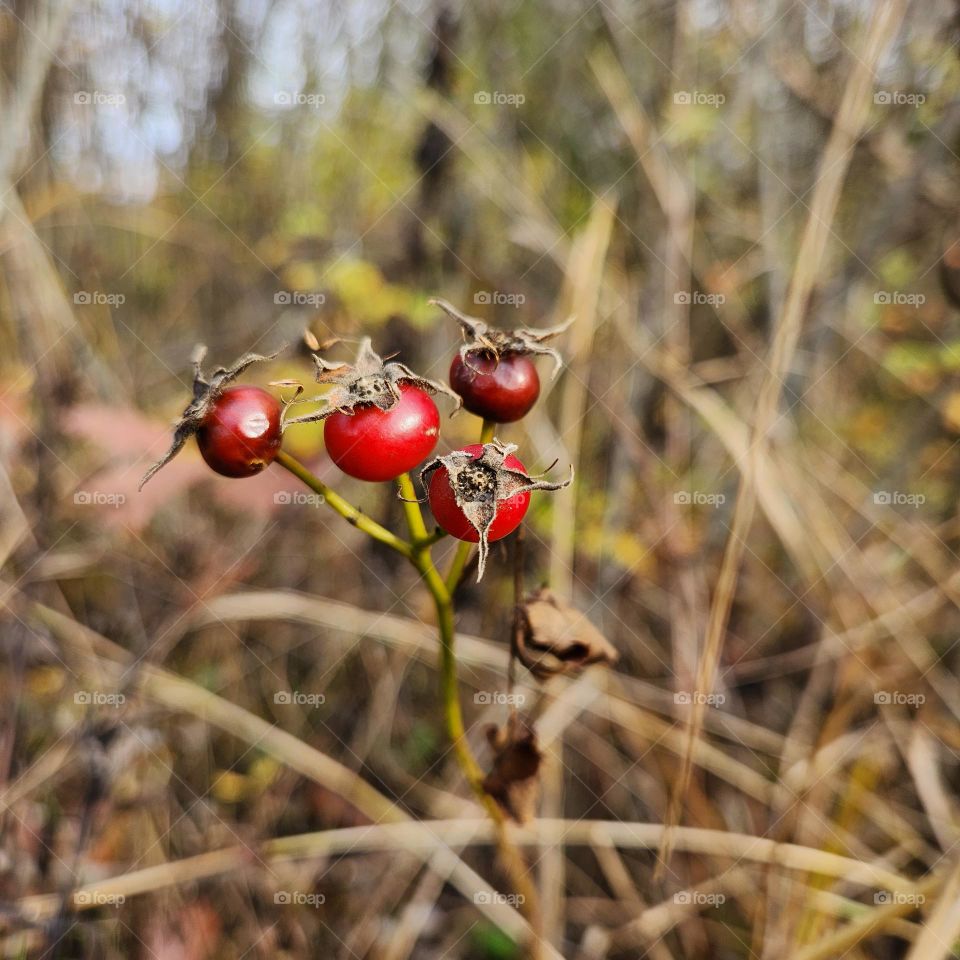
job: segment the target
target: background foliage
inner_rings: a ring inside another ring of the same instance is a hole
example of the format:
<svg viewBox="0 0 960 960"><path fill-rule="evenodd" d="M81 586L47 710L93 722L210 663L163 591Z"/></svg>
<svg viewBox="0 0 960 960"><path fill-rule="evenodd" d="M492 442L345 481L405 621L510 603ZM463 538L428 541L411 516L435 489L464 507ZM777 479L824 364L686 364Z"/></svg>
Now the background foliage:
<svg viewBox="0 0 960 960"><path fill-rule="evenodd" d="M568 592L622 653L616 672L521 686L548 750L541 815L565 822L528 847L552 947L563 957L947 957L958 936L958 497L960 414L960 264L940 257L956 239L960 68L954 6L945 2L495 2L477 5L231 0L6 0L0 6L3 132L0 141L0 591L3 595L0 879L4 955L79 957L515 957L523 927L488 846L454 832L478 817L446 749L437 701L435 644L415 576L336 517L297 500L278 470L238 485L210 477L191 448L139 495L135 485L188 396L190 349L205 341L215 362L315 335L370 336L426 376L444 378L459 335L426 301L436 294L506 327L578 320L563 346L570 363L526 425L509 431L532 469L576 464L576 491L535 502L527 550L528 580ZM478 751L488 723L499 722L513 586L506 552L496 553L483 585L461 591L463 698ZM392 490L347 481L324 459L319 429L300 428L290 447L368 513L400 521ZM307 350L294 347L261 380L311 377ZM478 422L465 414L444 426L447 447L474 439ZM658 857L665 820L683 824L672 857ZM693 771L677 811L669 803L692 749ZM720 641L717 675L701 690L712 637ZM704 737L688 737L700 699ZM317 845L275 839L318 831Z"/></svg>

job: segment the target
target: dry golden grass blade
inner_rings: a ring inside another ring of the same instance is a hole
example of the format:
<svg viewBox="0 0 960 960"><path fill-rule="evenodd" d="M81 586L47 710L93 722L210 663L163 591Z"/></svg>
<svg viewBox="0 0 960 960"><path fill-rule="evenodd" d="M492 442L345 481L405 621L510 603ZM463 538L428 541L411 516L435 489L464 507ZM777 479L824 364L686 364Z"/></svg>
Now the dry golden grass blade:
<svg viewBox="0 0 960 960"><path fill-rule="evenodd" d="M5 812L33 793L43 784L49 781L68 766L71 758L72 744L63 741L46 751L27 769L20 773L18 777L0 791L0 812Z"/></svg>
<svg viewBox="0 0 960 960"><path fill-rule="evenodd" d="M6 469L0 463L0 524L0 568L13 552L30 534L30 524L20 505Z"/></svg>
<svg viewBox="0 0 960 960"><path fill-rule="evenodd" d="M612 941L619 950L649 949L679 924L702 911L706 906L717 902L720 897L726 899L728 894L748 897L757 893L757 878L750 875L751 871L741 868L731 868L718 876L697 884L641 911L635 918L612 932Z"/></svg>
<svg viewBox="0 0 960 960"><path fill-rule="evenodd" d="M932 896L944 885L945 879L943 874L926 877L918 883L913 893L900 897L888 897L883 905L873 908L865 915L852 921L814 944L798 949L793 955L793 960L836 960L846 954L851 948L888 929L896 920L916 911L918 903L923 903L925 899Z"/></svg>
<svg viewBox="0 0 960 960"><path fill-rule="evenodd" d="M823 573L823 568L810 548L807 531L797 512L794 500L787 495L782 469L767 450L754 451L756 459L756 491L759 504L799 570L810 584L818 583ZM719 439L742 472L748 469L750 455L750 428L715 390L693 385L679 368L665 359L664 364L671 369L670 386L703 420Z"/></svg>
<svg viewBox="0 0 960 960"><path fill-rule="evenodd" d="M782 316L778 320L770 350L767 373L757 398L756 415L747 471L742 475L735 511L712 602L697 677L697 690L712 691L749 530L754 516L758 473L763 463L762 452L775 419L784 382L796 350L806 309L820 271L840 195L853 152L869 113L871 87L880 57L898 31L907 5L902 0L896 0L877 9L863 46L852 65L831 135L824 150ZM678 823L693 767L693 743L700 737L706 705L698 698L691 706L687 746L666 819L669 826ZM671 831L667 831L660 854L661 865L669 862L671 851Z"/></svg>
<svg viewBox="0 0 960 960"><path fill-rule="evenodd" d="M960 861L955 860L953 870L944 888L939 894L935 907L924 924L920 934L905 960L940 960L947 957L956 957L960 948Z"/></svg>
<svg viewBox="0 0 960 960"><path fill-rule="evenodd" d="M597 326L601 281L615 219L616 201L601 198L595 202L588 224L574 242L567 265L558 320L571 315L576 319L570 331L565 376L560 391L560 408L555 429L565 452L565 458L575 469L579 468L590 372L590 354ZM571 598L573 585L574 535L576 527L576 490L572 486L558 492L552 501L553 535L550 559L550 585L563 596Z"/></svg>
<svg viewBox="0 0 960 960"><path fill-rule="evenodd" d="M354 855L391 850L413 851L425 859L442 848L495 844L495 826L487 821L459 818L455 820L381 824L322 831L267 840L256 847L257 856L275 866L294 860L349 853ZM823 875L859 886L900 893L905 899L929 888L940 876L914 882L882 866L795 844L779 844L768 839L739 833L681 827L676 830L676 850L757 864L771 864L787 870ZM134 896L172 885L252 866L251 849L244 847L233 847L127 873L104 881L84 885L73 895L77 907L91 906L99 898L76 894L90 894ZM545 837L561 834L570 846L612 846L623 849L656 850L666 828L661 824L587 820L535 820L528 827L514 829L513 840L520 846L539 846ZM58 895L37 895L18 902L24 914L38 921L48 917L59 907Z"/></svg>
<svg viewBox="0 0 960 960"><path fill-rule="evenodd" d="M573 315L575 322L570 331L556 427L565 460L579 474L585 409L587 400L591 349L598 321L598 301L602 276L615 218L615 200L597 200L585 229L575 238L568 260L557 320ZM552 547L550 555L549 584L560 596L573 602L577 495L574 486L558 491L552 506ZM545 937L556 946L562 944L564 924L565 853L561 837L539 851L539 877ZM544 817L560 817L564 809L564 790L563 737L545 756L541 769L541 809Z"/></svg>
<svg viewBox="0 0 960 960"><path fill-rule="evenodd" d="M960 838L960 824L957 817L957 806L948 793L944 782L939 753L940 743L922 723L913 723L911 727L909 742L906 751L907 764L919 797L927 813L929 823L942 849L948 852L954 848Z"/></svg>

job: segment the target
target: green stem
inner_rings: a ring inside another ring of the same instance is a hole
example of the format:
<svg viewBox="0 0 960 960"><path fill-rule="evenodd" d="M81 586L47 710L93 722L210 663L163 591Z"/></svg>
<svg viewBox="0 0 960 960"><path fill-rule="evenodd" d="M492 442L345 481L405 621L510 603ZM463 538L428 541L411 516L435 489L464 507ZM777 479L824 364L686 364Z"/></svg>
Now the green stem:
<svg viewBox="0 0 960 960"><path fill-rule="evenodd" d="M430 549L433 539L427 531L411 477L406 472L396 479L413 547L411 560L431 595L436 609L441 646L441 687L445 724L459 764L471 787L482 801L486 796L482 786L483 774L468 745L459 699L456 664L454 613L452 596L433 561Z"/></svg>
<svg viewBox="0 0 960 960"><path fill-rule="evenodd" d="M466 541L460 541L458 545L449 569L446 576L445 585L447 590L452 594L458 586L471 553L474 544Z"/></svg>
<svg viewBox="0 0 960 960"><path fill-rule="evenodd" d="M413 545L400 538L360 511L321 481L297 460L282 450L277 453L276 462L286 469L312 490L324 498L324 502L353 525L374 539L390 547L412 561L414 553Z"/></svg>
<svg viewBox="0 0 960 960"><path fill-rule="evenodd" d="M403 473L397 479L400 497L414 548L421 547L431 539L431 535L427 532L414 485L409 473Z"/></svg>
<svg viewBox="0 0 960 960"><path fill-rule="evenodd" d="M440 663L441 689L445 725L459 765L474 793L497 820L502 820L502 812L483 787L483 773L469 746L460 705L455 646L455 632L453 600L427 549L421 549L415 557L414 562L432 596L436 610L441 649Z"/></svg>
<svg viewBox="0 0 960 960"><path fill-rule="evenodd" d="M412 542L403 540L355 508L323 483L293 457L281 450L277 456L277 462L323 498L332 509L373 538L389 546L406 557L417 570L430 593L436 610L441 649L440 667L444 722L459 766L473 792L495 824L499 851L505 868L515 888L524 898L523 910L534 930L531 957L541 957L541 918L536 888L531 881L522 856L510 837L504 812L483 786L483 772L469 745L460 705L457 672L453 594L434 563L430 548L442 535L442 531L428 534L410 475L402 474L397 481ZM492 438L495 425L485 422L482 435L483 443ZM466 549L463 564L469 554L470 544L461 543Z"/></svg>
<svg viewBox="0 0 960 960"><path fill-rule="evenodd" d="M436 527L433 533L428 534L427 538L422 542L421 546L429 547L433 545L446 537L447 533L441 527Z"/></svg>
<svg viewBox="0 0 960 960"><path fill-rule="evenodd" d="M498 424L489 420L484 419L481 431L480 440L481 445L491 442L495 436Z"/></svg>

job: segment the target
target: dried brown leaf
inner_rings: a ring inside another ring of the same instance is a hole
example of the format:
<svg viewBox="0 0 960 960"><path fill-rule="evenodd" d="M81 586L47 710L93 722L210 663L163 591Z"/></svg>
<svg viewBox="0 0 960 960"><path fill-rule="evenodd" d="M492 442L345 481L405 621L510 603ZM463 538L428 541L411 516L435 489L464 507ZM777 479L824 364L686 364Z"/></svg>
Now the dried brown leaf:
<svg viewBox="0 0 960 960"><path fill-rule="evenodd" d="M602 634L581 612L559 597L545 586L526 598L519 611L521 622L516 638L516 656L540 680L556 674L569 672L597 662L614 663L619 659L618 653Z"/></svg>
<svg viewBox="0 0 960 960"><path fill-rule="evenodd" d="M503 727L490 726L487 731L487 738L495 753L493 768L483 781L483 788L513 820L521 824L529 822L535 815L540 793L539 772L542 756L536 741L536 733L529 721L513 713Z"/></svg>

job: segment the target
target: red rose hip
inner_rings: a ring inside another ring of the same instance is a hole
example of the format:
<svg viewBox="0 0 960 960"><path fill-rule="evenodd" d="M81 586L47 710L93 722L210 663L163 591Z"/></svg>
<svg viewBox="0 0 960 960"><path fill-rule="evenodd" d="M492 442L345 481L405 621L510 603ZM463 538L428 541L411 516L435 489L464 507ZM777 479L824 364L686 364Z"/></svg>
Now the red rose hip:
<svg viewBox="0 0 960 960"><path fill-rule="evenodd" d="M334 463L344 472L358 479L373 482L392 480L421 463L433 451L439 436L440 416L435 404L425 390L408 383L400 383L400 399L387 411L371 403L358 403L351 413L335 412L324 421L324 437L327 451Z"/></svg>
<svg viewBox="0 0 960 960"><path fill-rule="evenodd" d="M215 399L196 433L199 449L206 463L216 472L227 477L238 478L256 475L274 460L281 444L280 405L277 399L265 390L254 386L234 386L226 389Z"/></svg>
<svg viewBox="0 0 960 960"><path fill-rule="evenodd" d="M467 517L457 502L447 468L441 465L430 477L427 494L430 507L437 524L450 535L460 540L476 543L480 541L480 533ZM501 539L514 531L521 523L529 507L531 495L526 491L522 491L509 498L495 503L495 515L487 531L487 540L491 542ZM503 467L526 474L525 465L516 457L508 454L503 462ZM473 444L461 449L477 460L484 451L483 445ZM482 475L478 474L477 479L482 483Z"/></svg>
<svg viewBox="0 0 960 960"><path fill-rule="evenodd" d="M487 420L497 423L510 423L522 419L534 405L540 393L540 381L535 365L528 357L518 353L504 353L499 358L489 351L471 351L464 356L456 355L451 364L449 378L453 390L460 395L467 410Z"/></svg>

